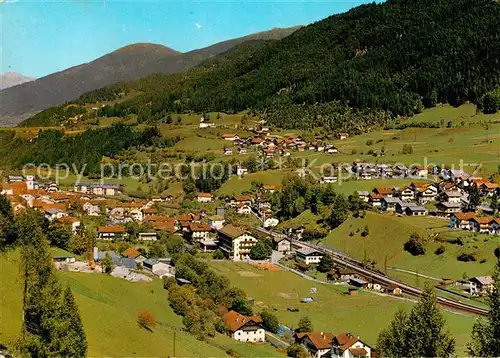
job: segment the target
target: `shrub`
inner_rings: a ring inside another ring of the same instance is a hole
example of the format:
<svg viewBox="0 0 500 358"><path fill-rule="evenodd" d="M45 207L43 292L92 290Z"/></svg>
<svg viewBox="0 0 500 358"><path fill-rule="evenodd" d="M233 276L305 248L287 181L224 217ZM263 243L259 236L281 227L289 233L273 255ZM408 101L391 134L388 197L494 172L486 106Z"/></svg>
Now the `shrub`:
<svg viewBox="0 0 500 358"><path fill-rule="evenodd" d="M176 282L175 278L171 277L165 277L167 276L163 277L163 283L164 289L169 290L172 286L176 284Z"/></svg>
<svg viewBox="0 0 500 358"><path fill-rule="evenodd" d="M369 146L373 145L373 140L367 140L366 143L367 146Z"/></svg>
<svg viewBox="0 0 500 358"><path fill-rule="evenodd" d="M445 252L445 248L443 245L441 246L435 250L435 254L438 255L440 255L444 253Z"/></svg>
<svg viewBox="0 0 500 358"><path fill-rule="evenodd" d="M153 314L149 311L142 311L138 313L137 320L138 325L141 327L149 329L154 328L156 325L156 319Z"/></svg>
<svg viewBox="0 0 500 358"><path fill-rule="evenodd" d="M412 233L414 234L411 234L410 238L404 245L404 250L410 253L414 256L423 255L425 254L424 240L416 233Z"/></svg>
<svg viewBox="0 0 500 358"><path fill-rule="evenodd" d="M413 153L413 149L411 145L409 144L405 144L404 146L403 144L402 154L411 154Z"/></svg>
<svg viewBox="0 0 500 358"><path fill-rule="evenodd" d="M473 262L477 261L476 254L475 252L472 252L468 253L463 253L458 256L457 255L457 260L464 262Z"/></svg>
<svg viewBox="0 0 500 358"><path fill-rule="evenodd" d="M279 322L276 316L270 312L268 311L264 311L261 313L261 317L263 321L263 325L266 330L271 332L274 333L278 333L279 329Z"/></svg>
<svg viewBox="0 0 500 358"><path fill-rule="evenodd" d="M225 256L223 252L221 252L223 251L219 249L215 251L212 256L214 260L221 260L225 259Z"/></svg>

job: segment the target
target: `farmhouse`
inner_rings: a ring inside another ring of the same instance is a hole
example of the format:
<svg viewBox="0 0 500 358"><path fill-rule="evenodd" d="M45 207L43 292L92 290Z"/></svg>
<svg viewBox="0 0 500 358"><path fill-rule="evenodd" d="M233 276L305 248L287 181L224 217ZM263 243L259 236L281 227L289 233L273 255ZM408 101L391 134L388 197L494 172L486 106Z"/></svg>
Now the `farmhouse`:
<svg viewBox="0 0 500 358"><path fill-rule="evenodd" d="M416 199L417 199L419 203L423 205L431 201L435 200L438 193L438 189L437 185L433 184L428 184L420 186L416 186L417 191L416 195Z"/></svg>
<svg viewBox="0 0 500 358"><path fill-rule="evenodd" d="M303 248L296 251L296 260L299 262L305 263L307 265L311 264L318 263L320 262L323 256L324 255L320 252L311 248L305 247L307 248Z"/></svg>
<svg viewBox="0 0 500 358"><path fill-rule="evenodd" d="M249 205L249 207L252 203L252 197L247 195L243 195L245 196L234 196L231 200L230 205L234 207L236 207L239 205Z"/></svg>
<svg viewBox="0 0 500 358"><path fill-rule="evenodd" d="M389 197L385 197L381 199L380 204L381 210L386 211L396 211L396 205L398 204L402 204L401 200L398 198Z"/></svg>
<svg viewBox="0 0 500 358"><path fill-rule="evenodd" d="M191 237L196 240L203 239L208 239L210 235L210 233L212 229L209 225L195 222L191 222L193 223L189 223L189 232L191 233Z"/></svg>
<svg viewBox="0 0 500 358"><path fill-rule="evenodd" d="M307 332L305 333L296 333L294 337L295 342L304 346L308 350L312 357L319 358L324 356L331 351L332 346L333 334L325 332Z"/></svg>
<svg viewBox="0 0 500 358"><path fill-rule="evenodd" d="M400 191L400 197L402 201L412 201L416 199L416 193L414 189L410 186L407 186Z"/></svg>
<svg viewBox="0 0 500 358"><path fill-rule="evenodd" d="M222 136L224 140L231 141L235 141L240 139L240 137L236 134L223 134L223 136Z"/></svg>
<svg viewBox="0 0 500 358"><path fill-rule="evenodd" d="M482 295L486 294L492 290L495 282L491 276L481 276L479 277L474 277L469 280L470 290L470 294L473 295Z"/></svg>
<svg viewBox="0 0 500 358"><path fill-rule="evenodd" d="M405 214L409 216L418 216L427 215L428 211L425 207L416 205L418 206L407 206L405 210Z"/></svg>
<svg viewBox="0 0 500 358"><path fill-rule="evenodd" d="M469 230L470 228L470 224L469 220L475 217L475 213L455 213L450 215L450 221L448 226L451 228L455 228L465 230Z"/></svg>
<svg viewBox="0 0 500 358"><path fill-rule="evenodd" d="M279 252L285 253L286 254L290 252L291 252L291 240L290 240L284 236L280 236L282 237L274 237L274 241L275 249L276 250Z"/></svg>
<svg viewBox="0 0 500 358"><path fill-rule="evenodd" d="M332 339L332 351L331 358L347 358L362 357L371 358L371 347L366 344L358 338L353 336L351 333L342 333Z"/></svg>
<svg viewBox="0 0 500 358"><path fill-rule="evenodd" d="M213 195L209 193L199 193L197 197L197 201L201 203L210 202L213 200Z"/></svg>
<svg viewBox="0 0 500 358"><path fill-rule="evenodd" d="M393 188L388 188L378 187L380 188L375 188L374 191L375 194L378 194L388 198L393 197Z"/></svg>
<svg viewBox="0 0 500 358"><path fill-rule="evenodd" d="M460 202L459 203L453 202L440 202L436 204L437 214L441 216L448 216L455 213L460 213L462 208L462 206Z"/></svg>
<svg viewBox="0 0 500 358"><path fill-rule="evenodd" d="M246 316L242 315L234 311L230 311L223 316L223 320L228 330L229 335L235 340L243 342L265 342L265 331L262 325L262 319L258 316Z"/></svg>
<svg viewBox="0 0 500 358"><path fill-rule="evenodd" d="M242 260L249 258L250 251L252 247L257 243L257 239L245 231L232 225L228 225L218 230L218 234L219 248L223 251L226 256L235 261Z"/></svg>

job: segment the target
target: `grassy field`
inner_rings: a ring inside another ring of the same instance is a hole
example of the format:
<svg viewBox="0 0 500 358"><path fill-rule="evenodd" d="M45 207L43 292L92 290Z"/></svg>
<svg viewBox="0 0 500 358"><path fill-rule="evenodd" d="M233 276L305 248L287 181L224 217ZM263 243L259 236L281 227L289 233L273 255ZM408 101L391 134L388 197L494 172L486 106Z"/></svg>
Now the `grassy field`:
<svg viewBox="0 0 500 358"><path fill-rule="evenodd" d="M176 332L176 356L203 357L223 357L227 349L232 348L243 356L254 357L261 356L272 357L281 355L268 344L254 345L238 343L225 336L218 335L214 340L219 346L199 341L190 335L182 331L182 319L173 312L169 306L166 292L163 288L161 280L155 280L150 283L132 283L103 274L89 274L58 271L60 282L70 285L80 310L89 346L88 356L173 356L173 333ZM17 339L21 327L22 307L22 283L19 276L19 257L18 252L0 256L0 327L0 342L9 346ZM136 322L137 312L148 309L156 316L158 323L152 333L140 328Z"/></svg>
<svg viewBox="0 0 500 358"><path fill-rule="evenodd" d="M444 219L428 217L401 217L367 212L365 218L350 218L338 228L334 230L324 239L325 243L333 246L361 260L366 259L375 260L379 268L383 270L387 259L387 266L401 268L440 278L448 278L458 280L466 276L470 277L490 274L494 267L494 249L500 245L500 237L481 234L475 234L465 231L447 229L448 220ZM426 254L422 256L413 256L403 250L403 245L414 231L429 240L426 246ZM455 259L460 253L475 251L478 259L474 262L462 262ZM442 255L437 255L433 252L442 245L446 248ZM366 225L369 230L369 234L366 238L360 235ZM463 242L463 245L453 243L459 236ZM480 263L481 259L486 259L485 263Z"/></svg>
<svg viewBox="0 0 500 358"><path fill-rule="evenodd" d="M222 185L218 192L219 196L233 195L237 195L247 191L250 191L251 187L251 183L254 181L259 182L266 184L271 184L280 185L284 177L291 174L291 171L285 170L269 170L260 172L247 174L242 177L234 176Z"/></svg>
<svg viewBox="0 0 500 358"><path fill-rule="evenodd" d="M347 286L324 285L307 280L283 270L269 271L264 271L244 263L220 262L211 262L210 266L220 273L229 278L232 284L243 289L247 294L255 299L254 311L258 312L266 308L274 311L282 323L292 328L296 326L300 318L304 316L310 316L315 330L337 334L344 331L348 331L356 335L360 335L368 344L375 345L379 332L384 328L397 310L401 308L407 310L411 309L412 303L403 300L381 296L366 292L360 292L358 296L349 296L344 294ZM475 318L457 314L445 313L449 328L457 341L457 354L462 356ZM299 302L300 297L315 297L314 303L304 304ZM287 307L299 308L300 312L288 312ZM311 287L317 287L317 295L311 294Z"/></svg>

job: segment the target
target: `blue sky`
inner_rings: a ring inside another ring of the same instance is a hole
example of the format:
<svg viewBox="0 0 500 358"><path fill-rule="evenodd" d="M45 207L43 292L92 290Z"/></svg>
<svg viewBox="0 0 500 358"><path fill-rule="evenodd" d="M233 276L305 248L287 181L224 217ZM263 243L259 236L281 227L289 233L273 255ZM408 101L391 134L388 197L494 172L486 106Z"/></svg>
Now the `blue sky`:
<svg viewBox="0 0 500 358"><path fill-rule="evenodd" d="M182 52L203 47L221 41L276 27L286 27L314 22L333 14L345 11L366 1L361 0L303 1L255 1L249 0L233 1L229 0L194 2L196 1L98 0L93 1L69 0L0 0L0 27L2 31L2 40L0 46L1 72L16 72L33 77L40 77L79 64L90 61L125 45L138 42L149 42L161 44Z"/></svg>

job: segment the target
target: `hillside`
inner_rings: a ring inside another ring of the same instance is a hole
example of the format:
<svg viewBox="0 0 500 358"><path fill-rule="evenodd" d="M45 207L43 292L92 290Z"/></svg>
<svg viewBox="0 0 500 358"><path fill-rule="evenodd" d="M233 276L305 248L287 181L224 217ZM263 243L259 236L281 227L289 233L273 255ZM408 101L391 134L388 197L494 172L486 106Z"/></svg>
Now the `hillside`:
<svg viewBox="0 0 500 358"><path fill-rule="evenodd" d="M269 42L261 41L247 42L192 69L182 76L154 76L123 85L119 91L141 93L136 97L105 110L101 114L108 116L123 116L134 112L144 119L153 121L163 118L168 112L181 113L191 110L235 112L250 108L267 110L267 118L271 123L282 127L307 129L316 126L324 126L331 131L351 129L362 131L385 123L391 116L415 114L438 103L461 104L468 101L477 102L482 95L498 86L500 79L500 3L489 0L394 0L381 4L363 5L300 29L282 40ZM117 90L105 89L84 96L85 100L116 99Z"/></svg>
<svg viewBox="0 0 500 358"><path fill-rule="evenodd" d="M18 73L12 72L7 72L1 75L0 76L0 91L11 87L19 85L23 83L29 82L34 80L34 78L31 78Z"/></svg>
<svg viewBox="0 0 500 358"><path fill-rule="evenodd" d="M49 75L26 84L5 90L0 93L0 125L14 125L33 114L46 108L59 105L67 101L73 100L84 93L113 83L138 79L156 73L164 73L168 74L183 71L196 65L202 61L216 55L248 40L263 39L278 39L288 35L297 29L298 28L276 29L218 43L202 49L181 53L161 45L142 43L126 46L91 62L77 66Z"/></svg>
<svg viewBox="0 0 500 358"><path fill-rule="evenodd" d="M225 351L232 349L242 356L251 357L276 357L283 356L267 344L249 346L244 343L235 342L227 336L218 335L209 342L202 342L183 330L182 318L174 313L169 305L168 296L163 288L162 281L157 279L149 283L133 283L106 275L58 271L58 279L71 287L80 311L89 347L88 352L89 357L159 356L174 356L185 357L200 357L204 356L221 357L226 356ZM0 301L2 305L0 312L0 343L12 348L21 330L22 319L22 284L19 278L19 253L17 251L0 255ZM136 322L138 311L148 310L154 314L158 322L157 326L150 332L138 326ZM174 349L174 332L176 332Z"/></svg>

